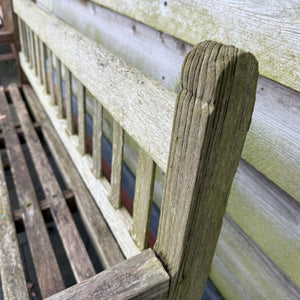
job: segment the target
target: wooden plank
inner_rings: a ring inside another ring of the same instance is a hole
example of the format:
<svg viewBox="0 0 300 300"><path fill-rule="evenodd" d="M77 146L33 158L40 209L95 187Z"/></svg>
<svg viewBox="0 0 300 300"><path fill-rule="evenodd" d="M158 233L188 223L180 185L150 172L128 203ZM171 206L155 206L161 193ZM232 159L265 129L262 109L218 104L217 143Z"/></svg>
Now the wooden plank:
<svg viewBox="0 0 300 300"><path fill-rule="evenodd" d="M69 134L73 135L75 133L75 129L73 119L73 110L72 93L72 89L71 78L72 76L70 71L65 67L64 66L65 72L65 94L66 100L65 98L66 104L66 110L67 126Z"/></svg>
<svg viewBox="0 0 300 300"><path fill-rule="evenodd" d="M48 70L47 74L49 87L50 95L51 102L49 102L53 105L55 105L55 92L54 88L53 65L53 56L52 52L48 46L47 49L47 54L48 66Z"/></svg>
<svg viewBox="0 0 300 300"><path fill-rule="evenodd" d="M50 208L64 247L76 280L80 282L95 275L94 269L87 252L84 244L81 238L71 214L66 203L62 192L56 179L42 146L31 122L29 116L18 89L17 85L10 85L9 90L19 119L21 123L28 146L42 186L45 194L46 198L50 200Z"/></svg>
<svg viewBox="0 0 300 300"><path fill-rule="evenodd" d="M103 118L102 111L102 106L99 101L97 101L94 97L93 100L93 132L93 154L92 152L93 158L93 172L96 177L96 178L100 178L102 175L102 130L103 124L102 126Z"/></svg>
<svg viewBox="0 0 300 300"><path fill-rule="evenodd" d="M58 57L56 57L56 77L57 75L56 93L58 108L59 113L59 117L62 118L64 117L64 111L62 95L62 80L61 67L61 63Z"/></svg>
<svg viewBox="0 0 300 300"><path fill-rule="evenodd" d="M49 300L70 299L108 299L165 299L168 293L169 281L169 276L153 252L149 249L144 251L140 254L121 263L109 270L104 271L98 274L94 277L82 283L68 289L49 298Z"/></svg>
<svg viewBox="0 0 300 300"><path fill-rule="evenodd" d="M73 1L70 8L68 0L62 0L54 7L50 8L57 16L88 37L104 46L108 50L120 57L169 89L177 91L180 84L180 74L183 58L191 48L190 44L174 38L152 28L103 7L87 3L83 6L81 1ZM300 171L298 167L300 159L299 145L300 135L300 109L299 100L300 94L268 79L260 76L258 83L255 108L250 129L244 146L243 157L293 197L300 202ZM77 19L83 19L87 22L76 22ZM124 160L128 163L127 158L124 154ZM89 14L93 8L93 15ZM93 31L87 29L93 27ZM127 50L130 44L130 51Z"/></svg>
<svg viewBox="0 0 300 300"><path fill-rule="evenodd" d="M150 219L151 215L152 201L153 192L155 175L155 165L152 159L141 149L139 151L138 160L134 199L133 216L133 224L132 235L138 246L142 250L148 247L148 239Z"/></svg>
<svg viewBox="0 0 300 300"><path fill-rule="evenodd" d="M170 150L170 155L162 204L157 241L154 249L170 271L171 280L170 293L169 297L173 299L194 298L202 294L204 288L219 235L233 178L236 171L253 112L258 74L258 66L255 57L232 46L226 46L213 42L208 41L200 44L188 54L182 68L182 90L177 99Z"/></svg>
<svg viewBox="0 0 300 300"><path fill-rule="evenodd" d="M85 88L79 81L78 83L77 99L78 111L78 126L79 146L79 152L83 155L85 154L87 150L86 137L86 111L85 106L86 108L85 101Z"/></svg>
<svg viewBox="0 0 300 300"><path fill-rule="evenodd" d="M112 158L111 189L110 202L114 208L119 208L121 205L121 196L122 176L123 154L124 131L120 125L114 120L113 127L113 141Z"/></svg>
<svg viewBox="0 0 300 300"><path fill-rule="evenodd" d="M35 35L33 31L31 30L29 30L30 40L30 45L32 61L32 65L35 73L35 76L37 76L37 66L36 57L35 40Z"/></svg>
<svg viewBox="0 0 300 300"><path fill-rule="evenodd" d="M171 133L171 125L167 120L172 120L174 103L176 98L175 94L144 75L144 74L113 55L63 22L45 12L30 1L14 0L15 12L33 28L41 39L49 46L72 73L109 112L120 125L149 155L162 169L166 170L168 155L168 149L171 136L164 133ZM67 36L67 39L57 39L57 36ZM94 76L86 76L87 69ZM46 24L42 29L40 23ZM102 92L105 91L105 98ZM122 105L119 104L122 99Z"/></svg>
<svg viewBox="0 0 300 300"><path fill-rule="evenodd" d="M0 273L4 298L12 300L17 299L29 299L22 261L20 255L18 242L15 228L13 218L11 211L10 201L6 184L4 170L1 157L0 158L0 234L1 238L0 249Z"/></svg>
<svg viewBox="0 0 300 300"><path fill-rule="evenodd" d="M263 75L299 91L300 87L299 77L300 73L300 46L298 42L300 31L300 23L299 8L296 2L291 1L283 2L272 1L272 4L264 2L254 5L250 0L242 0L228 3L221 0L208 1L196 0L191 3L187 1L156 1L150 4L145 0L128 2L124 0L113 1L105 0L92 0L95 2L159 30L194 45L203 40L210 39L227 44L232 44L251 52L255 54L260 64L260 73Z"/></svg>
<svg viewBox="0 0 300 300"><path fill-rule="evenodd" d="M298 220L300 220L300 203L291 198L290 196L253 168L250 167L245 161L241 161L232 186L227 209L227 212L234 220L249 236L295 283L300 287L300 268L295 268L295 265L300 265L300 226Z"/></svg>
<svg viewBox="0 0 300 300"><path fill-rule="evenodd" d="M213 261L210 276L218 289L226 299L287 299L299 299L300 287L295 285L282 270L246 235L233 221L230 217L225 216L219 241L216 251L215 257ZM296 262L294 266L298 266Z"/></svg>
<svg viewBox="0 0 300 300"><path fill-rule="evenodd" d="M17 135L13 129L14 127L12 119L9 114L9 110L2 87L0 93L0 100L2 115L3 113L7 117L1 120L3 132L5 139L8 154L11 165L19 203L24 215L24 223L36 272L41 293L43 297L49 296L65 288L51 244L47 231L39 206L30 177L19 141Z"/></svg>
<svg viewBox="0 0 300 300"><path fill-rule="evenodd" d="M26 27L26 31L28 44L29 58L29 64L31 68L33 68L33 64L32 49L31 37L30 33L30 29L27 25Z"/></svg>
<svg viewBox="0 0 300 300"><path fill-rule="evenodd" d="M28 104L29 104L37 120L43 123L43 133L53 156L60 168L61 173L64 177L64 179L69 186L72 186L75 196L77 206L86 229L97 253L104 268L111 268L116 264L124 260L123 256L120 249L112 235L96 204L90 194L85 184L82 180L63 144L56 134L46 114L30 86L24 85L24 91ZM111 217L113 218L120 218L116 214ZM100 192L100 197L103 197L103 192ZM65 125L64 130L67 129Z"/></svg>

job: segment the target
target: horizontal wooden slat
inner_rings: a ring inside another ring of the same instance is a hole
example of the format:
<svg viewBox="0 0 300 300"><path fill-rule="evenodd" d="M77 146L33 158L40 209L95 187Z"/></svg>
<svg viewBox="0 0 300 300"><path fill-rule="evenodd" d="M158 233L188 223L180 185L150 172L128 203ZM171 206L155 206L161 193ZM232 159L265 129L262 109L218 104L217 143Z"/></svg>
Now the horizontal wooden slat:
<svg viewBox="0 0 300 300"><path fill-rule="evenodd" d="M80 282L95 275L95 271L92 264L69 209L66 203L62 192L56 179L50 164L32 124L29 115L21 97L20 93L16 84L14 84L9 86L9 90L21 124L29 150L46 197L50 203L50 207L54 221L58 230L76 280Z"/></svg>
<svg viewBox="0 0 300 300"><path fill-rule="evenodd" d="M38 281L42 296L45 297L49 296L65 288L56 259L39 206L26 162L17 135L14 130L14 125L9 112L9 109L3 89L1 87L0 94L1 113L5 116L1 121L6 146L10 162L19 203L20 207L23 211L24 216L23 220L27 235Z"/></svg>
<svg viewBox="0 0 300 300"><path fill-rule="evenodd" d="M232 186L230 197L228 203L227 212L234 220L285 273L300 287L300 267L295 267L300 265L300 204L293 199L283 191L281 190L261 174L252 168L245 162L241 161Z"/></svg>
<svg viewBox="0 0 300 300"><path fill-rule="evenodd" d="M124 259L119 247L113 237L105 221L99 211L98 208L77 171L70 157L59 138L56 134L46 114L30 86L24 86L24 93L29 104L34 114L36 119L43 123L43 133L53 156L56 161L67 184L72 187L75 195L77 206L86 229L93 243L95 249L99 257L104 268L109 268L120 262ZM113 215L112 218L121 219L117 216ZM103 186L101 185L99 190L103 191ZM102 197L103 193L102 192L98 196ZM40 86L40 92L43 90ZM82 161L79 163L87 163Z"/></svg>
<svg viewBox="0 0 300 300"><path fill-rule="evenodd" d="M20 299L29 299L23 266L19 250L19 247L15 228L11 211L10 201L6 184L4 171L1 156L0 159L0 234L1 238L0 249L0 273L2 284L2 290L4 294L4 298L9 300Z"/></svg>
<svg viewBox="0 0 300 300"><path fill-rule="evenodd" d="M90 14L92 3L83 4L78 0L74 1L70 7L68 0L62 0L53 7L52 2L47 0L42 2L59 17L90 38L98 42L105 47L162 84L166 87L174 91L178 90L181 66L185 56L192 46L187 43L169 36L138 22L100 6L93 6L94 14ZM299 103L300 94L294 91L263 77L259 77L256 104L253 119L243 152L243 157L293 197L300 202L300 171L298 167L300 160L299 146L300 134L300 107ZM84 19L86 22L76 22L77 19ZM160 135L165 138L167 135Z"/></svg>
<svg viewBox="0 0 300 300"><path fill-rule="evenodd" d="M272 261L261 250L230 218L225 216L221 233L212 265L210 276L218 289L226 299L276 299L295 300L299 298L300 290ZM295 268L299 265L295 264Z"/></svg>
<svg viewBox="0 0 300 300"><path fill-rule="evenodd" d="M97 3L141 22L194 45L206 39L210 39L227 44L233 44L240 48L251 52L258 58L261 74L300 91L300 47L299 42L300 26L299 6L293 1L281 2L277 1L254 3L248 0L229 2L219 0L207 1L202 0L188 1L153 1L149 4L146 0L140 1L136 0L130 2L123 0L112 1L106 0L92 0Z"/></svg>
<svg viewBox="0 0 300 300"><path fill-rule="evenodd" d="M149 249L136 256L131 258L109 270L103 271L85 282L72 287L47 299L50 300L65 300L70 299L74 300L78 299L104 299L102 300L111 299L165 299L168 292L169 284L169 276L151 249Z"/></svg>
<svg viewBox="0 0 300 300"><path fill-rule="evenodd" d="M172 119L173 109L176 95L142 73L116 57L63 22L45 12L28 0L23 1L15 0L14 5L15 11L26 24L31 27L72 73L103 105L117 122L124 128L162 169L166 170L170 137L171 125L168 120ZM87 69L94 76L86 76ZM58 40L57 36L66 37ZM42 22L46 26L39 26ZM122 105L119 104L122 98Z"/></svg>

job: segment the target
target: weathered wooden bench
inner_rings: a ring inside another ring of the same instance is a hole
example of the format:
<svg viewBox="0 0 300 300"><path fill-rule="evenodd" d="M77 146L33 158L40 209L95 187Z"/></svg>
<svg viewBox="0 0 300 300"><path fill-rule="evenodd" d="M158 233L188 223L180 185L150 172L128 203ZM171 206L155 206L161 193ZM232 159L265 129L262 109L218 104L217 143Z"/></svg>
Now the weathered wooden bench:
<svg viewBox="0 0 300 300"><path fill-rule="evenodd" d="M181 76L182 89L175 104L176 95L71 27L27 0L14 0L14 8L18 18L22 50L20 57L22 68L35 92L28 86L24 86L22 92L45 137L66 181L73 190L77 206L102 263L107 270L96 275L90 264L64 201L62 192L47 167L40 146L29 142L30 151L37 167L46 196L45 205L51 211L78 284L65 291L47 236L38 206L29 183L22 180L30 176L17 165L20 155L13 153L18 142L12 124L8 117L1 120L2 133L15 177L16 187L19 191L20 211L28 237L41 291L43 298L52 295L53 299L76 299L143 298L198 299L203 290L215 249L227 203L231 185L239 160L253 110L258 72L255 57L232 46L226 46L213 42L204 42L195 47L187 56L183 64ZM14 244L3 243L0 270L5 295L13 299L26 297L27 290L15 237L9 242ZM124 132L138 144L138 154L132 218L121 202ZM149 226L156 168L166 174L157 240L153 250L148 249ZM102 154L103 128L105 116L103 110L107 111L113 118L111 178L107 180ZM27 143L34 130L22 108L18 108L22 96L16 86L11 86L8 92L15 105ZM10 212L10 206L6 206L2 223L15 235L14 222ZM89 134L87 128L88 117L92 119L93 134ZM1 106L5 107L5 94L2 90ZM297 291L292 285L290 293L296 295ZM4 185L3 199L8 203ZM225 218L226 227L232 221ZM30 197L22 190L30 190ZM6 227L1 226L2 232L7 232ZM9 116L7 109L3 115Z"/></svg>

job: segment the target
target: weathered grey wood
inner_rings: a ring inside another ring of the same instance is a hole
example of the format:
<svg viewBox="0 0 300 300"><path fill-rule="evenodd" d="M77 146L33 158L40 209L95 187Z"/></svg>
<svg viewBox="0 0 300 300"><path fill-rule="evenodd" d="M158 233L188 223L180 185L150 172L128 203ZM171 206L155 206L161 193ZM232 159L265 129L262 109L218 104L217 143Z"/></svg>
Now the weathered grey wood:
<svg viewBox="0 0 300 300"><path fill-rule="evenodd" d="M148 247L148 238L150 219L151 215L152 201L153 191L155 175L155 165L152 159L141 149L139 149L136 177L135 192L134 196L133 219L133 224L132 235L138 246L142 250Z"/></svg>
<svg viewBox="0 0 300 300"><path fill-rule="evenodd" d="M35 38L35 34L31 29L30 32L30 36L31 52L33 68L35 73L35 77L36 76L38 75L37 71L37 67L36 52L35 43L36 45Z"/></svg>
<svg viewBox="0 0 300 300"><path fill-rule="evenodd" d="M219 235L233 178L237 168L242 149L249 126L254 106L258 69L257 62L253 55L244 52L232 46L226 46L213 42L208 41L200 44L187 55L182 70L182 90L177 98L168 166L157 241L155 245L155 250L167 267L171 276L170 299L196 299L203 291Z"/></svg>
<svg viewBox="0 0 300 300"><path fill-rule="evenodd" d="M300 287L293 283L290 279L243 231L235 223L230 217L225 216L218 245L216 249L216 253L212 264L210 276L214 283L225 299L262 299L266 300L273 299L298 300L300 293ZM298 264L296 262L293 267L297 268Z"/></svg>
<svg viewBox="0 0 300 300"><path fill-rule="evenodd" d="M18 242L15 228L13 218L11 211L10 201L6 184L4 171L1 156L0 159L0 234L1 238L0 249L0 272L2 284L2 289L5 299L13 300L18 299L29 299L22 261L20 255Z"/></svg>
<svg viewBox="0 0 300 300"><path fill-rule="evenodd" d="M149 249L144 251L140 254L121 263L109 270L103 271L92 278L82 283L68 289L49 298L47 300L88 299L104 299L165 299L168 293L169 281L169 276L151 249Z"/></svg>
<svg viewBox="0 0 300 300"><path fill-rule="evenodd" d="M41 39L40 40L40 44L41 62L41 69L42 79L42 83L44 86L45 91L46 93L50 93L49 83L48 82L47 75L46 58L46 47L44 43L43 43Z"/></svg>
<svg viewBox="0 0 300 300"><path fill-rule="evenodd" d="M78 83L77 99L78 111L78 126L79 146L79 152L83 155L85 154L87 150L86 137L86 117L85 92L85 88L79 81Z"/></svg>
<svg viewBox="0 0 300 300"><path fill-rule="evenodd" d="M121 197L122 175L123 153L124 132L122 128L118 123L119 122L114 121L113 126L113 147L112 152L111 185L111 189L110 202L114 208L119 208L121 205Z"/></svg>
<svg viewBox="0 0 300 300"><path fill-rule="evenodd" d="M28 41L28 45L30 56L30 64L31 68L34 68L34 51L33 44L32 33L31 29L27 26L27 33Z"/></svg>
<svg viewBox="0 0 300 300"><path fill-rule="evenodd" d="M73 188L74 193L77 206L86 229L102 264L103 268L111 268L116 264L124 260L123 256L120 249L110 231L98 208L77 171L70 157L59 138L56 134L46 114L30 86L26 85L24 87L24 93L26 96L27 101L36 119L43 123L43 133L48 143L48 145L54 157L67 184Z"/></svg>
<svg viewBox="0 0 300 300"><path fill-rule="evenodd" d="M30 177L30 176L20 144L16 133L13 128L14 126L12 119L9 113L9 108L5 98L3 88L0 89L0 98L1 112L7 117L2 120L2 127L12 171L17 194L20 207L23 211L23 221L29 243L32 256L38 281L42 296L45 297L49 296L65 288L64 285L55 256L39 206Z"/></svg>
<svg viewBox="0 0 300 300"><path fill-rule="evenodd" d="M76 168L88 189L92 195L97 205L94 208L93 213L97 207L100 209L107 223L109 223L110 228L126 258L136 255L140 252L131 237L128 230L131 228L130 219L131 219L128 213L125 209L115 210L111 205L108 199L110 192L110 185L104 176L98 179L92 174L92 161L91 157L87 155L83 156L78 152L78 137L68 135L67 122L58 118L57 117L57 108L50 105L49 96L45 94L42 87L38 83L24 59L21 52L20 59L21 65L27 77L38 96L40 101L56 132L63 143L74 163ZM64 161L60 161L58 165L64 165ZM56 148L52 149L52 153L56 151ZM66 169L69 169L68 165L66 165Z"/></svg>
<svg viewBox="0 0 300 300"><path fill-rule="evenodd" d="M18 25L20 34L20 38L21 48L22 52L24 52L26 58L28 59L28 53L27 38L25 28L25 26L23 22L19 17L18 20Z"/></svg>
<svg viewBox="0 0 300 300"><path fill-rule="evenodd" d="M55 103L55 93L54 86L53 69L53 56L52 52L49 47L47 47L47 51L48 69L47 76L48 78L49 88L51 99L51 104L54 105Z"/></svg>
<svg viewBox="0 0 300 300"><path fill-rule="evenodd" d="M93 100L93 131L93 154L92 152L93 158L93 172L96 177L96 178L100 178L102 174L102 124L103 120L102 113L102 106L99 101L97 101L94 97Z"/></svg>
<svg viewBox="0 0 300 300"><path fill-rule="evenodd" d="M65 94L66 100L65 98L66 106L66 110L67 126L68 130L71 135L75 133L75 130L73 118L73 111L72 92L71 77L72 77L71 73L65 66Z"/></svg>
<svg viewBox="0 0 300 300"><path fill-rule="evenodd" d="M61 67L61 63L58 57L56 55L56 74L57 78L56 91L57 103L58 105L59 117L62 118L64 117L64 111L62 95L62 80Z"/></svg>
<svg viewBox="0 0 300 300"><path fill-rule="evenodd" d="M41 84L41 68L40 51L40 44L39 39L37 35L33 33L34 39L35 55L35 61L36 71L36 75L40 81Z"/></svg>
<svg viewBox="0 0 300 300"><path fill-rule="evenodd" d="M147 77L141 72L127 64L62 21L47 13L28 0L14 0L15 12L33 28L40 38L52 49L62 62L72 73L108 111L120 125L150 156L162 169L166 170L168 155L168 149L171 137L164 132L171 133L171 124L167 121L172 119L176 94L163 87L153 80ZM57 39L58 36L64 36L68 39ZM93 76L86 76L87 69ZM41 27L40 22L46 25ZM119 104L122 99L122 105Z"/></svg>
<svg viewBox="0 0 300 300"><path fill-rule="evenodd" d="M295 268L295 265L300 265L300 225L298 221L300 218L300 203L296 201L267 178L256 170L243 160L241 160L232 185L227 208L227 213L245 232L281 269L284 272L300 287L300 268Z"/></svg>
<svg viewBox="0 0 300 300"><path fill-rule="evenodd" d="M157 1L150 4L145 0L141 1L137 0L128 2L124 0L111 1L107 0L92 0L96 3L127 16L194 45L200 41L211 39L227 44L233 44L255 54L260 62L260 74L270 78L294 89L300 91L300 83L299 79L300 69L300 47L299 43L300 25L299 6L297 1L288 0L284 2L279 1L263 2L254 4L248 0L243 0L230 2L221 0L206 1L202 0L196 0L191 3L187 1Z"/></svg>
<svg viewBox="0 0 300 300"><path fill-rule="evenodd" d="M31 122L25 106L20 95L17 85L14 84L9 86L9 90L21 124L31 155L33 161L46 197L46 198L50 200L50 208L64 247L76 280L80 282L93 276L95 273L93 266L90 260L84 244L77 229L76 225L68 208L61 190L49 163L47 157Z"/></svg>
<svg viewBox="0 0 300 300"><path fill-rule="evenodd" d="M50 0L42 3L61 19L91 39L99 43L112 52L171 90L178 91L179 86L181 65L184 57L191 48L190 44L165 34L160 31L103 7L89 3L84 4L78 0L74 0L71 7L68 0L62 0L54 6ZM242 157L263 173L293 197L300 202L300 168L298 168L300 157L299 145L300 135L300 93L260 76L258 83L255 108L250 129L247 136ZM85 22L73 22L77 19L85 19ZM129 163L126 156L124 153L124 162ZM268 55L270 51L265 51L264 55ZM93 15L89 14L93 8ZM166 137L172 134L165 133ZM127 50L130 44L130 51ZM131 167L131 171L136 169ZM89 28L93 28L92 32ZM172 103L172 111L174 106Z"/></svg>

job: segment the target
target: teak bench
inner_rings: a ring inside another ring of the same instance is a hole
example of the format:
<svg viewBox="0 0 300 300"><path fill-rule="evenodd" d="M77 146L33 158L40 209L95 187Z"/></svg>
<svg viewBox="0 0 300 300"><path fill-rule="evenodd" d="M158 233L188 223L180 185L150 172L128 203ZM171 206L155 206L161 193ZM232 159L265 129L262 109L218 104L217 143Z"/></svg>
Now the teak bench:
<svg viewBox="0 0 300 300"><path fill-rule="evenodd" d="M237 48L210 41L200 43L186 56L181 72L181 90L175 103L176 95L55 17L49 14L28 0L13 0L14 9L18 19L21 47L20 59L22 68L32 87L25 85L20 90L15 84L0 92L1 122L1 138L9 157L20 208L12 214L5 182L3 167L0 162L0 230L1 234L0 267L3 290L6 299L27 299L28 294L16 236L15 220L22 220L28 239L42 297L52 299L157 299L166 297L170 299L199 299L203 291L219 235L233 178L237 168L253 111L258 73L258 65L253 55ZM24 97L66 181L73 191L78 209L105 271L96 275L73 221L63 193L54 176L24 104ZM121 201L124 132L131 136L139 146L132 218L125 209ZM66 290L50 243L41 210L49 209L56 225L77 283ZM153 190L156 165L166 174L157 239L153 249L147 249ZM110 182L103 175L102 146L102 127L103 109L107 110L113 118L112 164ZM38 203L22 153L18 133L24 136L41 183L46 199ZM87 105L92 105L93 134L90 138L87 133ZM8 101L14 105L21 127L17 130L9 113ZM76 78L76 104L72 99L74 78Z"/></svg>

